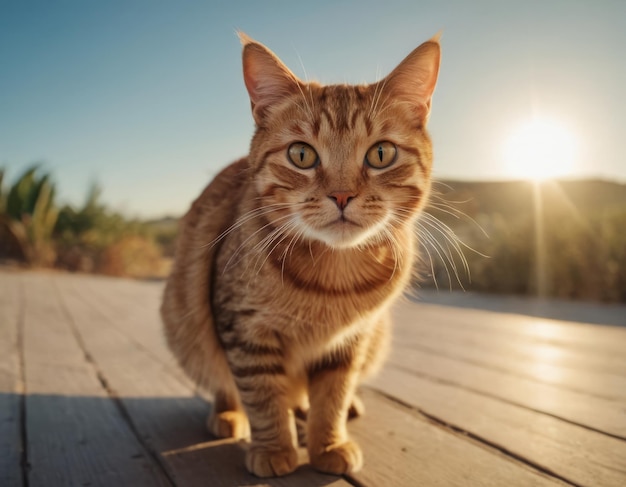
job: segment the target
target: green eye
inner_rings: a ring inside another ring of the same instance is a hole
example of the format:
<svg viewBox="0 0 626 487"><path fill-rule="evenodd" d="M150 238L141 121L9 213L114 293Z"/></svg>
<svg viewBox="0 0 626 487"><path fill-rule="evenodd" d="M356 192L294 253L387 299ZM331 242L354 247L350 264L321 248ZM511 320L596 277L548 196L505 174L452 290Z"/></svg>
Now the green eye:
<svg viewBox="0 0 626 487"><path fill-rule="evenodd" d="M388 167L395 161L397 154L397 147L392 143L387 141L383 141L375 144L366 152L366 163L371 167L378 169L382 169Z"/></svg>
<svg viewBox="0 0 626 487"><path fill-rule="evenodd" d="M298 141L297 143L291 144L288 150L288 156L290 161L297 167L301 169L309 169L314 167L318 164L319 160L317 153L310 145Z"/></svg>

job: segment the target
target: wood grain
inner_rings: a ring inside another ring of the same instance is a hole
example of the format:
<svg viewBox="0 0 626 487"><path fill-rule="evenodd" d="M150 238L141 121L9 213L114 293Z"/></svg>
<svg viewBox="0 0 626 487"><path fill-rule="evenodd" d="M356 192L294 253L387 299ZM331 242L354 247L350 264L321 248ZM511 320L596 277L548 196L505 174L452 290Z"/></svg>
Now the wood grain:
<svg viewBox="0 0 626 487"><path fill-rule="evenodd" d="M396 404L385 400L375 394L364 391L363 396L367 409L367 417L355 422L351 429L353 436L364 446L365 464L363 471L352 475L362 484L376 486L413 487L417 485L465 486L491 486L495 487L549 486L563 485L560 481L553 479L480 444L453 432L434 425L421 417Z"/></svg>
<svg viewBox="0 0 626 487"><path fill-rule="evenodd" d="M529 360L542 362L574 370L594 373L604 373L626 377L626 358L623 354L603 353L601 349L582 350L570 347L565 343L552 341L548 338L516 337L496 332L486 332L482 329L469 324L460 327L455 325L455 320L459 316L449 314L446 308L438 307L434 309L429 305L408 304L404 303L395 308L395 336L398 341L405 344L418 344L423 347L439 346L443 344L469 349L487 356L498 354L506 356L512 361L525 362ZM498 319L503 322L509 319L512 315L498 315ZM487 319L492 314L486 313Z"/></svg>
<svg viewBox="0 0 626 487"><path fill-rule="evenodd" d="M551 472L580 486L591 486L622 487L626 478L626 442L563 421L553 417L509 404L451 385L415 376L408 372L388 367L370 384L376 389L407 404L444 423L476 436L489 443L510 452L536 466Z"/></svg>
<svg viewBox="0 0 626 487"><path fill-rule="evenodd" d="M141 446L113 402L106 393L76 340L56 294L52 280L26 274L23 278L25 299L24 330L24 348L26 380L26 415L28 440L29 486L72 485L144 485L167 486L171 484L158 466Z"/></svg>
<svg viewBox="0 0 626 487"><path fill-rule="evenodd" d="M521 406L549 414L626 439L626 418L624 414L624 403L600 398L517 376L513 377L508 373L424 352L406 347L396 346L396 351L390 358L389 363L421 375Z"/></svg>

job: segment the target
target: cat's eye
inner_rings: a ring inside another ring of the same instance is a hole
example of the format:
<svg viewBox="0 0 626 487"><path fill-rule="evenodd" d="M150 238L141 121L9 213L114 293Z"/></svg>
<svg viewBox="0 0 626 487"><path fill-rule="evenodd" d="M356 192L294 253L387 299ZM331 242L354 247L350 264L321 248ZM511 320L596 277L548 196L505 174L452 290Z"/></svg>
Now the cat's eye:
<svg viewBox="0 0 626 487"><path fill-rule="evenodd" d="M367 152L365 158L367 164L371 167L378 169L382 169L388 167L396 160L397 152L397 148L393 143L386 141L376 142Z"/></svg>
<svg viewBox="0 0 626 487"><path fill-rule="evenodd" d="M289 160L297 167L301 169L309 169L314 167L318 164L319 160L317 153L310 145L302 142L298 142L290 145L288 152Z"/></svg>

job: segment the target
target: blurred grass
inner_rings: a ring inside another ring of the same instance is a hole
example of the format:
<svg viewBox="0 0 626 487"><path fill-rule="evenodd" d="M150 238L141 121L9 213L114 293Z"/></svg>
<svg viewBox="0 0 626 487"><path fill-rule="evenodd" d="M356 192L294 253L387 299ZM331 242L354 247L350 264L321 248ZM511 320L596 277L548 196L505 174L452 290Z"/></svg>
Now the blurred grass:
<svg viewBox="0 0 626 487"><path fill-rule="evenodd" d="M51 175L42 171L40 167L34 165L18 177L9 188L3 184L5 171L0 168L0 258L13 260L30 267L54 267L70 271L142 278L158 278L167 276L171 264L176 233L176 221L172 218L168 225L130 219L106 206L101 200L101 188L95 183L89 189L84 204L78 208L68 205L59 207L53 197L56 186L51 180ZM43 207L51 214L45 218L36 213Z"/></svg>

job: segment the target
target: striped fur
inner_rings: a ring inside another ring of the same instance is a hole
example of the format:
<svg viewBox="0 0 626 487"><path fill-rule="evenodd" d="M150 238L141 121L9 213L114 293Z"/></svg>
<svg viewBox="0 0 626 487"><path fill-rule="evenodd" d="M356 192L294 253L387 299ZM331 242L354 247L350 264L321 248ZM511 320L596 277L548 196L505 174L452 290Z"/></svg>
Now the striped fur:
<svg viewBox="0 0 626 487"><path fill-rule="evenodd" d="M358 469L362 462L359 447L347 436L346 418L363 410L354 394L359 381L377 369L384 358L389 342L389 307L409 282L416 246L414 224L429 195L432 158L431 142L425 129L439 64L439 45L436 38L419 46L384 80L367 86L325 85L300 81L265 47L242 35L245 80L257 126L248 156L225 168L201 194L182 221L175 265L167 284L161 310L168 343L186 373L216 397L209 429L218 436L251 437L245 466L258 476L284 475L297 467L293 412L307 411L307 444L311 464L322 471L338 474ZM390 166L377 170L364 161L369 148L382 140L394 144L398 153ZM317 152L319 163L309 169L300 169L289 161L287 151L293 142L306 142ZM341 207L335 194L344 194L345 204Z"/></svg>

